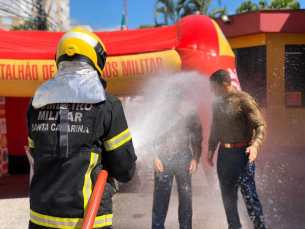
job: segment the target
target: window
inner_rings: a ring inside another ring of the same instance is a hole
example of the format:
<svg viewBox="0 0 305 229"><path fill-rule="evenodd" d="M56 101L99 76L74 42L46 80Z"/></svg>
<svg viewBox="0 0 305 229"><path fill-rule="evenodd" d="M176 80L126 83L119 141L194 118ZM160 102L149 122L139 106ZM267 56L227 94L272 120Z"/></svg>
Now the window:
<svg viewBox="0 0 305 229"><path fill-rule="evenodd" d="M12 5L12 1L10 0L2 0L3 4L5 4L7 6L11 6Z"/></svg>
<svg viewBox="0 0 305 229"><path fill-rule="evenodd" d="M266 46L258 46L256 47L242 48L233 50L235 54L235 62L236 66L237 74L242 90L248 93L257 100L260 107L267 107L266 92Z"/></svg>
<svg viewBox="0 0 305 229"><path fill-rule="evenodd" d="M305 45L286 45L285 48L285 103L286 107L305 107L305 62L304 64L305 56Z"/></svg>
<svg viewBox="0 0 305 229"><path fill-rule="evenodd" d="M5 25L12 25L12 17L8 16L4 17L2 17L2 24Z"/></svg>
<svg viewBox="0 0 305 229"><path fill-rule="evenodd" d="M55 13L59 12L58 11L58 5L54 2L52 5L52 6L51 10Z"/></svg>

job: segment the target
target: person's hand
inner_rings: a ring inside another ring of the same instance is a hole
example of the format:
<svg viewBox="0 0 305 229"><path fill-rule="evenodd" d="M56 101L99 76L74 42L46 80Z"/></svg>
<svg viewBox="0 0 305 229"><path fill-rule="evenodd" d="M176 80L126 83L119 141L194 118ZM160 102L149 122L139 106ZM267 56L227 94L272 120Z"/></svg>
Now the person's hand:
<svg viewBox="0 0 305 229"><path fill-rule="evenodd" d="M208 151L206 158L206 160L207 164L211 166L212 168L214 166L213 159L214 154L213 153L212 151Z"/></svg>
<svg viewBox="0 0 305 229"><path fill-rule="evenodd" d="M197 161L194 159L193 158L190 164L189 170L189 174L191 174L195 172L197 168Z"/></svg>
<svg viewBox="0 0 305 229"><path fill-rule="evenodd" d="M252 146L248 146L250 147L246 148L246 154L249 154L249 161L251 164L254 160L255 162L255 160L257 156L257 151L256 147Z"/></svg>
<svg viewBox="0 0 305 229"><path fill-rule="evenodd" d="M163 172L163 166L161 160L159 158L155 158L154 162L154 166L155 170L159 172Z"/></svg>

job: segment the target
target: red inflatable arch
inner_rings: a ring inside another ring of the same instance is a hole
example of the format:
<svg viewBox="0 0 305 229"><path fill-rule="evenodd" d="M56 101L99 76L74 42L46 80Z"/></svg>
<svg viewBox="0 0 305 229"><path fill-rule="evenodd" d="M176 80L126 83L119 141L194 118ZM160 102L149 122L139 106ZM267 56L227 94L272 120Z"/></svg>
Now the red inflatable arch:
<svg viewBox="0 0 305 229"><path fill-rule="evenodd" d="M94 32L105 44L109 57L102 77L107 81L107 91L116 95L141 94L141 86L147 77L154 74L163 69L167 69L177 72L182 71L197 71L202 74L208 76L213 72L221 68L227 70L231 76L234 87L241 89L236 75L234 55L227 41L216 22L208 17L200 15L191 15L182 19L176 24L172 26L144 29L104 32ZM25 111L29 98L33 96L36 89L43 83L53 77L56 72L54 57L59 40L63 36L64 32L26 31L0 31L0 96L4 96L5 100L0 98L0 125L8 127L2 127L0 151L6 149L10 156L24 155L23 146L27 144L27 132L25 122ZM4 161L0 160L3 165L0 175L8 171Z"/></svg>

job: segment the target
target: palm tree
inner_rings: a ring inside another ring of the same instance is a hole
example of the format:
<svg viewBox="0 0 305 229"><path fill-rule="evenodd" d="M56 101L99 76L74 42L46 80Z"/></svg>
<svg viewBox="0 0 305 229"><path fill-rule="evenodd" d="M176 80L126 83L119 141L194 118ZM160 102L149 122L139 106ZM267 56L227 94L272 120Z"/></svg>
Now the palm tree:
<svg viewBox="0 0 305 229"><path fill-rule="evenodd" d="M193 14L194 12L197 14L207 15L212 18L216 18L228 13L228 9L226 6L223 8L216 8L209 12L210 4L211 4L213 0L189 0L187 4L191 6L193 9ZM221 3L221 0L218 0L218 4L220 7Z"/></svg>
<svg viewBox="0 0 305 229"><path fill-rule="evenodd" d="M180 19L188 15L190 15L196 13L196 11L194 11L194 9L188 5L184 5L182 9L181 8L182 12L181 10L179 18Z"/></svg>
<svg viewBox="0 0 305 229"><path fill-rule="evenodd" d="M182 19L181 18L194 13L194 9L188 5L187 0L180 0L177 5L177 9L176 7L177 13L179 16L178 20Z"/></svg>
<svg viewBox="0 0 305 229"><path fill-rule="evenodd" d="M208 14L209 17L213 18L217 18L223 15L228 15L229 13L228 14L228 9L226 6L223 8L216 8L210 12Z"/></svg>
<svg viewBox="0 0 305 229"><path fill-rule="evenodd" d="M300 9L300 3L294 0L293 0L287 3L287 9Z"/></svg>
<svg viewBox="0 0 305 229"><path fill-rule="evenodd" d="M187 2L187 6L188 5L198 14L207 15L208 10L213 0L190 0ZM218 0L219 4L220 6L220 0Z"/></svg>
<svg viewBox="0 0 305 229"><path fill-rule="evenodd" d="M259 4L259 8L262 9L268 9L268 5L267 1L263 0L260 0L258 6Z"/></svg>
<svg viewBox="0 0 305 229"><path fill-rule="evenodd" d="M300 9L300 4L298 1L294 0L271 0L269 6L265 0L260 0L258 6L250 1L245 1L237 8L236 9L236 13L242 13L256 10L263 9Z"/></svg>
<svg viewBox="0 0 305 229"><path fill-rule="evenodd" d="M158 25L167 25L176 23L180 18L180 12L184 7L184 2L185 4L186 0L179 0L177 4L175 0L157 0L155 6L155 24ZM159 14L163 14L164 18L164 22L162 23L158 23L158 18Z"/></svg>
<svg viewBox="0 0 305 229"><path fill-rule="evenodd" d="M194 14L198 14L207 15L214 18L214 17L229 13L228 12L226 7L222 8L217 8L210 12L208 12L210 5L213 0L157 0L155 6L155 21L156 25L167 25L175 23L183 17L189 15ZM164 23L158 23L158 16L163 13L164 19ZM221 0L218 0L218 4L221 5Z"/></svg>
<svg viewBox="0 0 305 229"><path fill-rule="evenodd" d="M258 4L253 3L249 0L247 1L242 2L241 6L237 7L236 9L236 13L242 13L252 11L258 10L259 9L257 5Z"/></svg>
<svg viewBox="0 0 305 229"><path fill-rule="evenodd" d="M271 0L269 7L269 8L274 9L280 9L284 8L289 9L300 9L300 3L294 0Z"/></svg>

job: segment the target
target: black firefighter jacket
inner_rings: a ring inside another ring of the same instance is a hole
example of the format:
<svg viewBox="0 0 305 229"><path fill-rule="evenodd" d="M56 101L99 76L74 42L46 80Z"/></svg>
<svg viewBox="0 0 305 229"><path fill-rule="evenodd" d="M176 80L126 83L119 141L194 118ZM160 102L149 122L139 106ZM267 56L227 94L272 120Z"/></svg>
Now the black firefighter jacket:
<svg viewBox="0 0 305 229"><path fill-rule="evenodd" d="M30 228L74 228L81 228L98 174L104 165L108 169L109 175L121 182L126 182L133 178L136 166L135 162L137 158L135 154L130 133L126 121L121 103L116 97L106 92L106 101L95 104L68 104L68 113L67 152L64 156L60 150L59 144L60 138L60 104L51 104L38 109L33 108L31 99L28 107L27 114L28 135L29 145L32 151L34 159L34 173L30 188ZM108 181L105 188L95 221L94 228L112 228L112 197L116 191Z"/></svg>

